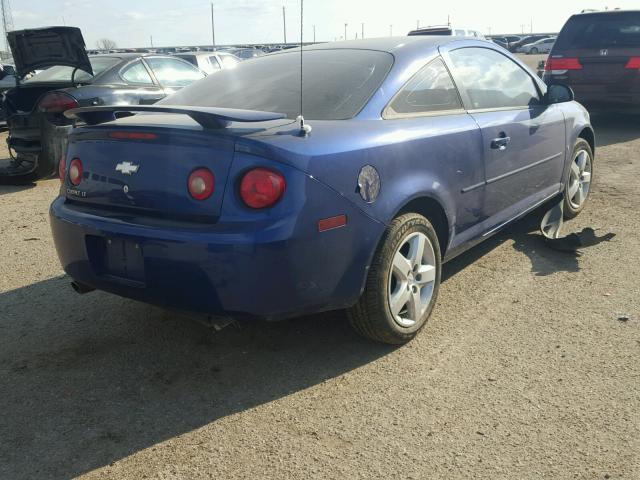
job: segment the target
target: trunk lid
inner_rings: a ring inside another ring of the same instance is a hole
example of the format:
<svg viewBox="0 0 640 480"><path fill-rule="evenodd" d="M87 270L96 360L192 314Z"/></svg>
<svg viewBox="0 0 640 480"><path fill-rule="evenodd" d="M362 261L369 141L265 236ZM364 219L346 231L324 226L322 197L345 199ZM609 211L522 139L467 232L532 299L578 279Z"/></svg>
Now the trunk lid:
<svg viewBox="0 0 640 480"><path fill-rule="evenodd" d="M79 186L73 186L67 177L65 181L66 198L79 206L93 207L131 215L192 221L215 222L220 213L227 176L234 154L234 141L232 137L195 129L115 126L108 128L102 126L78 129L70 136L67 154L67 167L73 158L79 158L82 163L83 176ZM189 195L187 184L189 176L196 168L207 167L214 175L214 190L211 196L203 201L196 200ZM114 139L111 135L118 132L149 134L156 136L150 139Z"/></svg>
<svg viewBox="0 0 640 480"><path fill-rule="evenodd" d="M27 74L37 69L42 69L57 65L67 66L77 68L90 74L94 74L85 49L85 43L80 29L76 27L62 27L58 26L34 29L29 29L7 32L7 39L14 59L16 72L19 77L23 77Z"/></svg>

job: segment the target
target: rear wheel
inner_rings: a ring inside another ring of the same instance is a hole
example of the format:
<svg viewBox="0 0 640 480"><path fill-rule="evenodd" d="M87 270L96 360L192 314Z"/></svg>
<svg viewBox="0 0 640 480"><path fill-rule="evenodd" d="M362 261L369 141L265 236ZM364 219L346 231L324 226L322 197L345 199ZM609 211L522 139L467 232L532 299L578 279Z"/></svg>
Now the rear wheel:
<svg viewBox="0 0 640 480"><path fill-rule="evenodd" d="M539 53L539 51L536 47L532 47L534 48L531 48L529 53L534 55Z"/></svg>
<svg viewBox="0 0 640 480"><path fill-rule="evenodd" d="M398 216L387 229L377 250L368 275L364 292L356 305L348 310L350 321L357 332L366 337L381 342L391 344L401 344L410 341L427 322L436 300L441 276L441 255L437 235L430 222L423 216L413 213Z"/></svg>
<svg viewBox="0 0 640 480"><path fill-rule="evenodd" d="M591 184L593 176L593 153L590 145L586 140L579 138L574 147L571 165L568 172L568 177L565 184L564 197L564 216L568 219L576 217L583 209L588 199L589 194L591 190Z"/></svg>

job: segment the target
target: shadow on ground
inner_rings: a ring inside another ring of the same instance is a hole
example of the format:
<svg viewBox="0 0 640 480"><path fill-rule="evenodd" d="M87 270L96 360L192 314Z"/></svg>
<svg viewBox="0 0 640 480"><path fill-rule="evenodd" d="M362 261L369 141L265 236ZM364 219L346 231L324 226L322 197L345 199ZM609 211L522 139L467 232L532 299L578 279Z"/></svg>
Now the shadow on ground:
<svg viewBox="0 0 640 480"><path fill-rule="evenodd" d="M0 294L0 374L3 386L0 398L0 478L70 478L111 463L157 443L208 424L220 418L295 393L359 367L392 352L393 348L368 342L354 335L342 313L329 313L278 323L254 323L232 326L213 336L207 328L168 311L97 292L82 297L72 292L67 277L62 276ZM536 236L530 232L537 219L533 215L446 265L443 278L448 279L507 239L515 239L517 249L529 255L538 274L577 269L569 260L557 261L554 251L539 257Z"/></svg>
<svg viewBox="0 0 640 480"><path fill-rule="evenodd" d="M605 113L598 113L592 115L591 121L596 135L596 147L602 147L614 144L628 142L640 138L640 115Z"/></svg>

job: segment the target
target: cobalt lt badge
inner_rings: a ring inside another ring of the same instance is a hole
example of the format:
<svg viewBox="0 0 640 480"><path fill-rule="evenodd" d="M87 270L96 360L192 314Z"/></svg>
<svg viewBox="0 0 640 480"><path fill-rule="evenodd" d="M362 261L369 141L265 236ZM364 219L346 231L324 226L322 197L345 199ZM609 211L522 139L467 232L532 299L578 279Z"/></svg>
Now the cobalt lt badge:
<svg viewBox="0 0 640 480"><path fill-rule="evenodd" d="M379 175L376 169L370 165L366 165L361 168L358 178L358 190L363 200L368 203L371 203L375 201L380 191L381 184Z"/></svg>

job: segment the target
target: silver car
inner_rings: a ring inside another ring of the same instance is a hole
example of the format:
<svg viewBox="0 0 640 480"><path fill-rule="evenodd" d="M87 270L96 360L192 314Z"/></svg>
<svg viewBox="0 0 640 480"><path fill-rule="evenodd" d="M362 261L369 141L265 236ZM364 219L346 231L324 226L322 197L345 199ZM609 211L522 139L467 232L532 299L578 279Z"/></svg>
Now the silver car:
<svg viewBox="0 0 640 480"><path fill-rule="evenodd" d="M237 64L241 62L241 59L229 53L213 51L215 52L182 52L174 54L173 56L179 57L191 63L202 70L208 75L222 69L234 68Z"/></svg>
<svg viewBox="0 0 640 480"><path fill-rule="evenodd" d="M539 40L535 42L521 46L517 51L519 53L531 54L548 53L550 52L556 40L556 37L552 37Z"/></svg>

